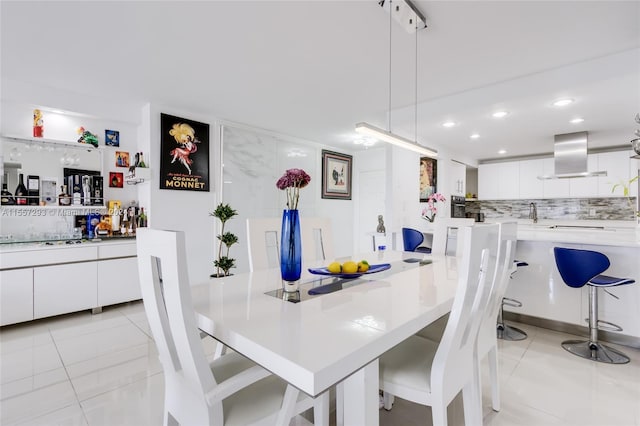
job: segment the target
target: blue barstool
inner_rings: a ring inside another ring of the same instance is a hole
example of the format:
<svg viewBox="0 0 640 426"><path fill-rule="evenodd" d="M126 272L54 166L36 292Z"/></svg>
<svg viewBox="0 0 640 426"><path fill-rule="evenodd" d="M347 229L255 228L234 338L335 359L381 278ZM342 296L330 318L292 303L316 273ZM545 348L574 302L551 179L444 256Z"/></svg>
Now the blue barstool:
<svg viewBox="0 0 640 426"><path fill-rule="evenodd" d="M502 303L498 314L497 327L497 338L509 341L519 341L527 338L526 332L518 328L505 324L503 320L503 309L504 305L512 307L522 307L522 303L520 301L510 298L503 297ZM529 266L525 261L514 260L514 265L517 267ZM511 273L510 279L512 278L517 269Z"/></svg>
<svg viewBox="0 0 640 426"><path fill-rule="evenodd" d="M404 251L416 252L427 253L431 253L431 248L420 246L424 240L424 235L419 231L415 229L402 227L402 232Z"/></svg>
<svg viewBox="0 0 640 426"><path fill-rule="evenodd" d="M627 278L618 278L600 274L609 268L610 262L606 255L593 251L555 247L554 252L557 268L565 284L574 288L580 288L586 285L590 286L589 291L589 341L573 340L562 342L563 348L575 355L595 361L606 363L621 364L627 363L631 360L625 354L598 342L598 323L608 324L614 331L622 331L621 327L605 321L598 320L598 288L632 284L635 280Z"/></svg>

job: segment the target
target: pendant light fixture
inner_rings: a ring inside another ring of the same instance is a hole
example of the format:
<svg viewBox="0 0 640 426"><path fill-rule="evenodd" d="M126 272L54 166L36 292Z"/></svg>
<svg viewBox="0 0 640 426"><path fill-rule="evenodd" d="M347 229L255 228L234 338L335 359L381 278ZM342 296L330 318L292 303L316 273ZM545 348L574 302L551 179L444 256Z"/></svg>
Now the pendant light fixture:
<svg viewBox="0 0 640 426"><path fill-rule="evenodd" d="M355 127L356 132L365 135L373 137L377 139L430 157L437 157L437 151L423 146L417 143L417 62L418 58L417 53L417 33L419 29L426 28L425 18L410 0L399 0L395 2L391 0L381 0L378 4L382 7L390 13L389 27L389 88L388 121L388 130L381 129L368 123L364 122L357 123ZM416 62L415 83L415 142L391 132L391 59L392 45L391 41L392 27L392 19L397 20L405 30L411 33L416 32L416 47L415 58Z"/></svg>

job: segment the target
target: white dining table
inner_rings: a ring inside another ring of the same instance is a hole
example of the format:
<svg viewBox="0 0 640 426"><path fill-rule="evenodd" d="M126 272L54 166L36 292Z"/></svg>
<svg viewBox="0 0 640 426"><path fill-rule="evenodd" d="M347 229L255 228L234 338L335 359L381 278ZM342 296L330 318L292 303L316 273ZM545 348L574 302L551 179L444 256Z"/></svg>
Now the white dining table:
<svg viewBox="0 0 640 426"><path fill-rule="evenodd" d="M318 396L339 382L344 382L344 425L378 425L378 358L385 352L450 311L457 285L456 257L393 251L381 251L354 256L353 260L366 259L373 265L389 263L392 267L385 271L363 275L359 278L345 281L350 287L330 293L319 295L294 303L266 294L281 286L279 269L262 270L214 279L192 287L193 301L199 328L233 350L245 356L310 396ZM327 277L312 274L305 270L301 278L301 292L328 281ZM432 260L429 264L421 265L418 260ZM327 266L319 264L304 267Z"/></svg>

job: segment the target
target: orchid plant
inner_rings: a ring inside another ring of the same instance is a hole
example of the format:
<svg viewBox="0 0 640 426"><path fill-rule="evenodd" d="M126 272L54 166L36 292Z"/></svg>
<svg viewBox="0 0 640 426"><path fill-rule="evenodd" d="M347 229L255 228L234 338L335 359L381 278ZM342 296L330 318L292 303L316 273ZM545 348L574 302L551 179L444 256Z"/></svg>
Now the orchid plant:
<svg viewBox="0 0 640 426"><path fill-rule="evenodd" d="M298 207L300 189L306 187L310 182L311 178L303 169L292 168L294 169L288 169L283 176L279 178L276 184L277 188L286 191L287 203L287 209L296 210Z"/></svg>
<svg viewBox="0 0 640 426"><path fill-rule="evenodd" d="M437 208L436 204L439 200L443 202L446 201L445 197L440 193L432 193L427 200L427 205L422 211L421 217L426 220L430 222L434 222L437 212Z"/></svg>

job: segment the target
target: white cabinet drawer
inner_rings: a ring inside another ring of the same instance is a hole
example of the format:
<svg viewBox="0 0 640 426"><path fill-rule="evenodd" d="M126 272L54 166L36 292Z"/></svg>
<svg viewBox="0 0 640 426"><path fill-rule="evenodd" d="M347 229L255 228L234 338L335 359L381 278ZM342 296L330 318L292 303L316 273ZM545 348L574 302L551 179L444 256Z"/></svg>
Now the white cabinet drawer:
<svg viewBox="0 0 640 426"><path fill-rule="evenodd" d="M86 262L81 263L39 267L34 268L34 319L97 307L97 262Z"/></svg>
<svg viewBox="0 0 640 426"><path fill-rule="evenodd" d="M104 259L120 257L135 256L137 255L137 250L135 241L134 243L119 244L115 244L103 245L98 247L98 256L100 259Z"/></svg>
<svg viewBox="0 0 640 426"><path fill-rule="evenodd" d="M89 247L85 245L79 245L82 247L48 249L42 250L22 251L3 253L0 257L0 269L27 267L42 265L49 265L72 262L78 262L97 259L97 247Z"/></svg>
<svg viewBox="0 0 640 426"><path fill-rule="evenodd" d="M26 268L7 271L0 271L0 326L31 320L33 319L33 268Z"/></svg>
<svg viewBox="0 0 640 426"><path fill-rule="evenodd" d="M141 299L142 298L139 280L137 258L132 256L132 258L116 259L107 260L98 262L98 305L103 306Z"/></svg>

